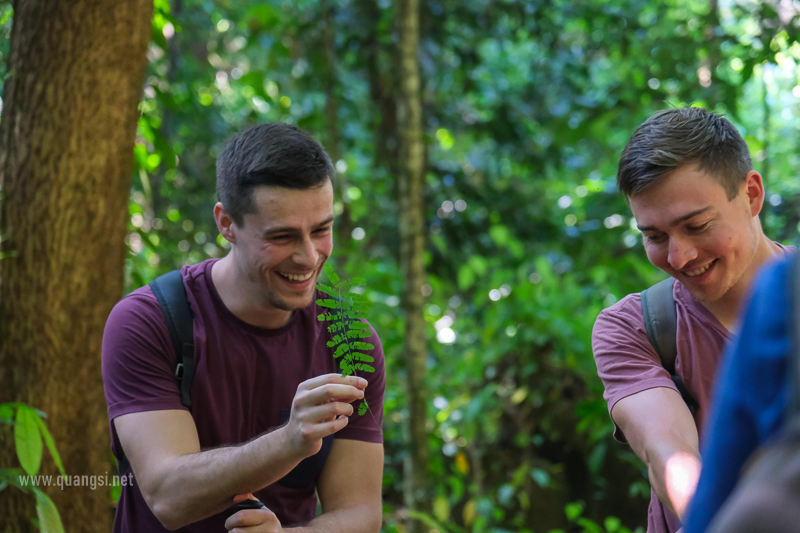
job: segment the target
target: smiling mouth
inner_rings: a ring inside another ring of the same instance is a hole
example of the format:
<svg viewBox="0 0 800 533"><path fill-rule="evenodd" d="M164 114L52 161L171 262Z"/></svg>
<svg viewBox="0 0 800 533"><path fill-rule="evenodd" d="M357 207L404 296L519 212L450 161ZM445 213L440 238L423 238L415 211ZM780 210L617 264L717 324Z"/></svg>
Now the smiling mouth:
<svg viewBox="0 0 800 533"><path fill-rule="evenodd" d="M695 277L700 275L706 272L715 264L717 260L716 259L704 266L698 269L690 271L684 271L683 273L689 277Z"/></svg>
<svg viewBox="0 0 800 533"><path fill-rule="evenodd" d="M314 273L314 271L304 274L298 274L290 273L278 272L281 276L288 280L295 282L302 282L306 281L311 278Z"/></svg>

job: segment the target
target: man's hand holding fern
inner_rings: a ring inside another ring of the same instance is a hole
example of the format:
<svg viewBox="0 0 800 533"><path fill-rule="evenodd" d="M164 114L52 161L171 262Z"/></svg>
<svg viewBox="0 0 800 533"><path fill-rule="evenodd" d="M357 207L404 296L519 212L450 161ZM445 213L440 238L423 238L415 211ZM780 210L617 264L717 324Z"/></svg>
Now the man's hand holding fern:
<svg viewBox="0 0 800 533"><path fill-rule="evenodd" d="M351 403L363 398L367 380L354 376L343 377L338 374L327 374L307 380L299 385L293 401L289 422L281 429L291 447L302 458L313 455L320 450L323 438L340 430L346 426L354 410Z"/></svg>

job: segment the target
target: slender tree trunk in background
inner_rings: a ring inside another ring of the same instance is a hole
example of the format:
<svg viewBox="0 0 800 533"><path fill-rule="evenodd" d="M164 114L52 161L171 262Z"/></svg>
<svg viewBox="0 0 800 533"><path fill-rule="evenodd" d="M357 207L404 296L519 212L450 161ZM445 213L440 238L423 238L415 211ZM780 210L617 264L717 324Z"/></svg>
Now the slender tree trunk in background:
<svg viewBox="0 0 800 533"><path fill-rule="evenodd" d="M4 252L12 256L0 260L0 401L22 401L43 410L68 474L104 476L110 469L108 431L100 368L101 340L106 317L123 292L124 240L132 164L132 151L151 24L153 0L75 0L65 1L16 0L7 71L13 74L5 81L0 129L0 179L3 195L0 223ZM61 513L67 532L106 532L110 530L110 493L109 488L73 487L46 489ZM7 488L0 498L0 531L31 531L30 519L35 516L32 496ZM18 465L8 439L0 445L0 466ZM41 473L57 473L46 451Z"/></svg>
<svg viewBox="0 0 800 533"><path fill-rule="evenodd" d="M333 20L333 7L329 0L322 0L320 5L323 15L323 29L322 33L323 43L326 54L326 69L324 73L324 83L326 94L326 100L324 109L327 151L335 165L341 158L338 112L338 104L335 91L339 81L336 76L336 59ZM349 206L345 200L346 184L345 175L337 172L335 183L335 194L342 202L343 209L336 222L337 247L348 247L351 241L352 225Z"/></svg>
<svg viewBox="0 0 800 533"><path fill-rule="evenodd" d="M405 472L405 497L407 507L414 510L426 510L428 501L426 496L428 451L426 420L426 399L424 387L426 368L426 344L421 287L424 281L423 253L424 249L422 189L424 171L424 150L422 134L422 113L418 56L419 30L419 0L400 0L398 13L400 30L399 41L399 68L398 75L400 90L398 101L399 178L400 204L400 249L401 265L405 280L402 302L405 313L404 351L406 364L409 413L408 427L410 440ZM421 523L411 520L408 530L419 531Z"/></svg>

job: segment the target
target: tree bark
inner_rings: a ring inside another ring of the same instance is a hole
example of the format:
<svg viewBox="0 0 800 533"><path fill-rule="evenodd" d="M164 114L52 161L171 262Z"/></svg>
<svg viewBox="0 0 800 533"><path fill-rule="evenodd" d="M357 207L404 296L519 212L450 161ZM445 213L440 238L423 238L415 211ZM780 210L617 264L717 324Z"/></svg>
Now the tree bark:
<svg viewBox="0 0 800 533"><path fill-rule="evenodd" d="M422 112L418 56L419 38L419 0L399 0L399 86L398 111L400 226L400 255L405 284L402 302L405 315L404 350L407 373L409 449L406 462L405 497L407 508L424 512L427 508L427 474L428 452L426 424L426 406L424 384L426 369L426 345L422 287L424 280L423 254L424 248L422 186L424 171L424 150L422 132ZM409 530L413 532L422 530L418 521L410 520Z"/></svg>
<svg viewBox="0 0 800 533"><path fill-rule="evenodd" d="M0 182L4 198L0 211L0 233L5 256L0 264L0 401L21 401L43 410L68 474L103 476L111 469L108 431L100 368L101 341L106 318L123 291L124 240L137 117L149 39L153 0L73 0L69 1L15 0L8 69L11 75L5 82L0 130ZM109 488L74 487L46 489L58 508L67 532L109 532L111 513ZM32 531L33 497L7 488L0 499L0 531ZM8 439L0 447L0 466L18 465ZM52 461L44 457L42 474L56 474Z"/></svg>

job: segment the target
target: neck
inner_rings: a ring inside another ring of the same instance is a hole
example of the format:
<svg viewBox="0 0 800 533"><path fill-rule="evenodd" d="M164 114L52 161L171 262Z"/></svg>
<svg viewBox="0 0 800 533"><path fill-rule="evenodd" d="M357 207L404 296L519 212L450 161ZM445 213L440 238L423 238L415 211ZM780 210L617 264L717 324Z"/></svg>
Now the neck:
<svg viewBox="0 0 800 533"><path fill-rule="evenodd" d="M212 281L225 307L240 319L249 324L266 329L275 329L287 324L293 312L276 308L257 296L262 293L255 288L253 282L247 278L234 260L234 254L233 249L227 256L212 265Z"/></svg>
<svg viewBox="0 0 800 533"><path fill-rule="evenodd" d="M740 308L749 292L750 287L758 270L763 264L784 254L781 248L762 233L760 233L758 243L750 264L745 272L732 288L727 291L723 297L713 302L701 302L719 321L728 331L735 333L738 329L737 319Z"/></svg>

